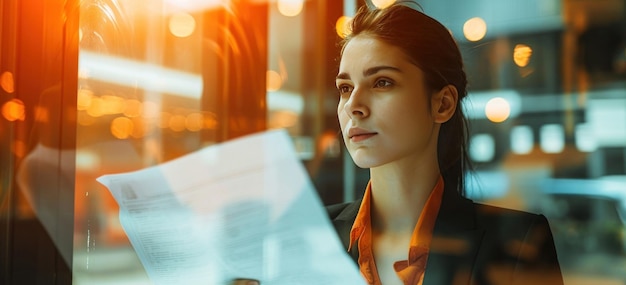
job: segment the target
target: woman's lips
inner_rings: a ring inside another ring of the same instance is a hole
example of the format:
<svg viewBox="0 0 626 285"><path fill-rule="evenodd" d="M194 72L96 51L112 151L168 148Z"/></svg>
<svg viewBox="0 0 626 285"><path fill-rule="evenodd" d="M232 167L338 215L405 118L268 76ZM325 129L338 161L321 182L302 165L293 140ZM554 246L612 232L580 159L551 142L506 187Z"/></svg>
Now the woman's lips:
<svg viewBox="0 0 626 285"><path fill-rule="evenodd" d="M359 134L351 136L350 139L353 142L360 142L368 139L377 134L375 133L362 133L364 134Z"/></svg>
<svg viewBox="0 0 626 285"><path fill-rule="evenodd" d="M372 131L365 129L357 127L353 127L348 130L348 136L351 141L357 143L355 142L360 142L368 139L377 134L377 132Z"/></svg>

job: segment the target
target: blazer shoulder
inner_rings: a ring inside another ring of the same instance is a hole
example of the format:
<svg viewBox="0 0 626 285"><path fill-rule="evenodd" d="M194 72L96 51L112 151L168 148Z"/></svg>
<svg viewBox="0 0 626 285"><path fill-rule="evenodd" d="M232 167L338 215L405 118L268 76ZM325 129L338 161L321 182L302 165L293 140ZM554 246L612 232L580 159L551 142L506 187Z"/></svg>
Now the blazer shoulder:
<svg viewBox="0 0 626 285"><path fill-rule="evenodd" d="M524 211L481 204L477 204L477 222L479 226L485 230L485 239L490 243L503 245L503 249L521 258L525 256L533 261L527 260L529 263L540 264L547 264L556 265L558 269L558 261L553 237L550 225L546 217L542 214L533 213ZM537 249L533 252L528 250L532 248Z"/></svg>
<svg viewBox="0 0 626 285"><path fill-rule="evenodd" d="M354 219L358 211L360 204L360 199L356 201L348 202L333 204L325 206L327 213L329 218L333 221L340 219Z"/></svg>
<svg viewBox="0 0 626 285"><path fill-rule="evenodd" d="M521 221L526 221L531 222L539 220L545 220L547 221L543 215L526 211L519 210L507 208L485 204L479 203L474 203L478 220L485 219L501 219L505 220L510 219Z"/></svg>

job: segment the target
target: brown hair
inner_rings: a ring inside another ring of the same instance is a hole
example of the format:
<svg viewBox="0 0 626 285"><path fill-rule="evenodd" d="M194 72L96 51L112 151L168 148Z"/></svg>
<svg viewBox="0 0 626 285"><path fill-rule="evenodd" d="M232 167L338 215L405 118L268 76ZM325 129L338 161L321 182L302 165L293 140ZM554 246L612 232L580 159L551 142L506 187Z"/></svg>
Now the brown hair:
<svg viewBox="0 0 626 285"><path fill-rule="evenodd" d="M465 191L464 182L464 173L471 168L470 162L467 156L467 137L468 129L461 102L467 95L467 80L460 51L455 41L447 28L434 19L417 10L399 2L386 8L369 10L365 5L359 9L351 22L351 31L342 43L343 47L352 38L361 34L374 37L391 45L398 47L406 53L414 64L424 72L427 86L431 91L438 91L450 84L457 88L458 94L458 100L455 113L450 120L442 124L438 140L438 159L440 170L446 185L450 186L454 185L456 190L463 195Z"/></svg>

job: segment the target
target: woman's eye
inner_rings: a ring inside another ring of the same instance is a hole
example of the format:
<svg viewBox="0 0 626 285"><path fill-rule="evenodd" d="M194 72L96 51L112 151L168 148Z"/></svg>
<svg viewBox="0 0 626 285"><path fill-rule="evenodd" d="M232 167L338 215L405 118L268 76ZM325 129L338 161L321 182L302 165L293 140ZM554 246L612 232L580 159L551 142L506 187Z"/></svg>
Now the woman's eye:
<svg viewBox="0 0 626 285"><path fill-rule="evenodd" d="M381 79L377 81L376 80L375 87L378 88L388 87L392 85L392 82L388 80L384 79Z"/></svg>
<svg viewBox="0 0 626 285"><path fill-rule="evenodd" d="M351 93L352 89L352 87L347 85L342 85L338 87L338 92L339 90L340 95L342 95Z"/></svg>

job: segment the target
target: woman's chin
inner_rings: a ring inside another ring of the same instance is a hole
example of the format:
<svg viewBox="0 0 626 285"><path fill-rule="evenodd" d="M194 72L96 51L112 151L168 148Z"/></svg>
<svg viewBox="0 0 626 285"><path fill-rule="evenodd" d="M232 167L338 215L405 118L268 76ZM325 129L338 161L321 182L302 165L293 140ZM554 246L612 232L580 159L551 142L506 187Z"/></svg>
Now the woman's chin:
<svg viewBox="0 0 626 285"><path fill-rule="evenodd" d="M371 168L378 166L379 164L378 162L370 159L356 158L353 157L353 162L360 168L368 169Z"/></svg>
<svg viewBox="0 0 626 285"><path fill-rule="evenodd" d="M357 148L358 149L353 149L349 151L351 157L355 165L356 165L360 168L371 168L379 166L385 163L384 158L380 156L381 152L379 151L376 152L371 149Z"/></svg>

